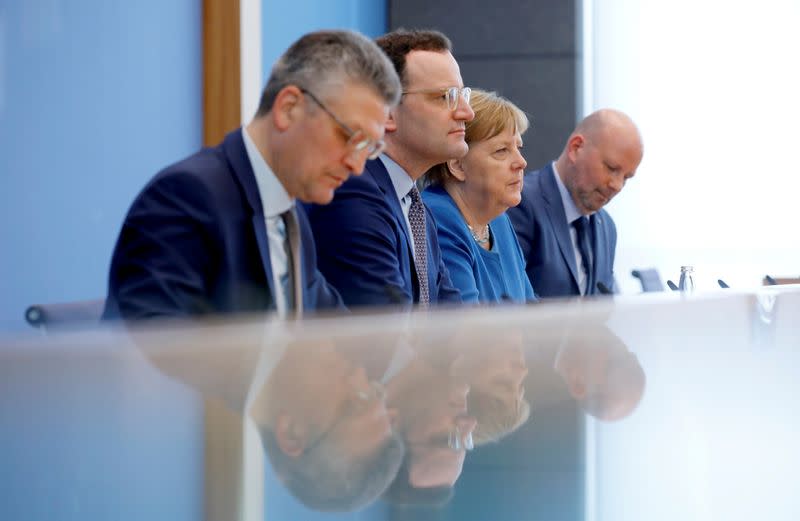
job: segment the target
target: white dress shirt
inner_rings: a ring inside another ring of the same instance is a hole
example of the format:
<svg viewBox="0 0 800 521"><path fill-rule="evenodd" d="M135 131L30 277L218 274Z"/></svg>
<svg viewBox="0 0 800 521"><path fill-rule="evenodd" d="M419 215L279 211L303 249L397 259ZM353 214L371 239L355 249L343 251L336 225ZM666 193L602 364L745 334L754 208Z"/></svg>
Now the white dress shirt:
<svg viewBox="0 0 800 521"><path fill-rule="evenodd" d="M288 275L288 261L286 243L286 233L281 214L293 207L295 202L288 194L283 186L263 158L244 127L241 128L247 154L256 179L265 219L270 253L270 260L273 276L272 284L277 312L280 317L286 317L288 305L288 296L282 283Z"/></svg>

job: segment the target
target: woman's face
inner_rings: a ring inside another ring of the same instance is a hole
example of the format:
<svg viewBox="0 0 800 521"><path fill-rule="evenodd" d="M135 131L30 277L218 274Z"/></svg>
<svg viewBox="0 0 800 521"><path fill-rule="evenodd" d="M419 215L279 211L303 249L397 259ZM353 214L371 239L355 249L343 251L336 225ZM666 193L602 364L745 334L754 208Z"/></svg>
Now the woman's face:
<svg viewBox="0 0 800 521"><path fill-rule="evenodd" d="M521 200L521 191L523 184L523 175L527 164L521 153L522 139L510 124L504 131L494 137L469 144L469 152L461 161L464 174L464 190L467 197L472 201L473 205L491 209L498 215L511 207L517 206Z"/></svg>

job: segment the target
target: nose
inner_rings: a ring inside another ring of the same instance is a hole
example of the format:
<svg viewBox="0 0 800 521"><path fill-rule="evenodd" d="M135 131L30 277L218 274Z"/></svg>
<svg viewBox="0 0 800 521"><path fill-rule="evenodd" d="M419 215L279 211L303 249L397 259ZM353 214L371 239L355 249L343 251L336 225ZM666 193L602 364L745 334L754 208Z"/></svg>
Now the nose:
<svg viewBox="0 0 800 521"><path fill-rule="evenodd" d="M519 148L516 152L517 157L516 160L515 165L516 169L524 170L527 166L527 162L523 156Z"/></svg>
<svg viewBox="0 0 800 521"><path fill-rule="evenodd" d="M625 182L625 178L621 175L612 175L608 185L610 189L612 189L615 194L621 191L624 186Z"/></svg>
<svg viewBox="0 0 800 521"><path fill-rule="evenodd" d="M453 383L451 386L449 398L449 405L455 409L460 410L466 410L467 406L467 398L470 388L469 384L463 383Z"/></svg>
<svg viewBox="0 0 800 521"><path fill-rule="evenodd" d="M345 155L342 161L343 165L347 168L348 171L354 175L361 175L364 169L367 158L366 152L359 153L348 151Z"/></svg>
<svg viewBox="0 0 800 521"><path fill-rule="evenodd" d="M459 95L458 98L458 103L455 110L453 114L454 119L458 121L465 121L465 122L473 120L475 116L474 110L471 107L469 103L465 100L463 96Z"/></svg>

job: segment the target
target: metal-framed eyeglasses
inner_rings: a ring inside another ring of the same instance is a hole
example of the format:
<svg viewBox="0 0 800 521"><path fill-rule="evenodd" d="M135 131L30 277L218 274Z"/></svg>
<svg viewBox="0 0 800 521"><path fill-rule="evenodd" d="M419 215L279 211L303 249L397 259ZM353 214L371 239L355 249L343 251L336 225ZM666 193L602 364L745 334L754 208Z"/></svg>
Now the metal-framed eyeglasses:
<svg viewBox="0 0 800 521"><path fill-rule="evenodd" d="M343 422L366 411L375 401L385 402L386 394L384 385L376 381L370 381L368 388L361 390L353 390L349 395L346 401L341 404L333 422L327 428L308 443L304 450L307 453L319 446L324 439L332 432L338 428Z"/></svg>
<svg viewBox="0 0 800 521"><path fill-rule="evenodd" d="M345 133L348 137L347 145L350 154L357 156L366 152L367 159L373 160L380 156L386 146L383 140L374 140L366 136L362 130L353 130L343 122L331 111L312 93L304 88L300 88L301 92L309 97L325 112L331 117L334 121Z"/></svg>
<svg viewBox="0 0 800 521"><path fill-rule="evenodd" d="M459 103L459 99L463 99L465 103L469 104L472 90L470 87L450 87L448 88L428 89L424 89L412 91L403 91L402 95L415 94L440 94L446 101L449 110L454 111L457 109Z"/></svg>

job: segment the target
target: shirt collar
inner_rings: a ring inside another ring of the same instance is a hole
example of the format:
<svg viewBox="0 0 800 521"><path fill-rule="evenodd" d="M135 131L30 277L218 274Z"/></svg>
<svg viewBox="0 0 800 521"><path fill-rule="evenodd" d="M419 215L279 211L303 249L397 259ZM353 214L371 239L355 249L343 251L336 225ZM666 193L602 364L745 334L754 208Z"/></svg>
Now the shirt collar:
<svg viewBox="0 0 800 521"><path fill-rule="evenodd" d="M243 125L242 132L246 152L255 176L263 208L263 212L266 217L276 217L294 207L294 198L290 197L281 183L267 164L247 132L246 128Z"/></svg>
<svg viewBox="0 0 800 521"><path fill-rule="evenodd" d="M567 224L569 225L577 219L582 216L582 215L577 208L571 195L562 180L557 170L556 163L552 162L552 167L559 190L566 218Z"/></svg>
<svg viewBox="0 0 800 521"><path fill-rule="evenodd" d="M386 154L382 154L380 158L386 168L398 197L398 199L402 199L406 197L414 185L414 182L404 169Z"/></svg>

